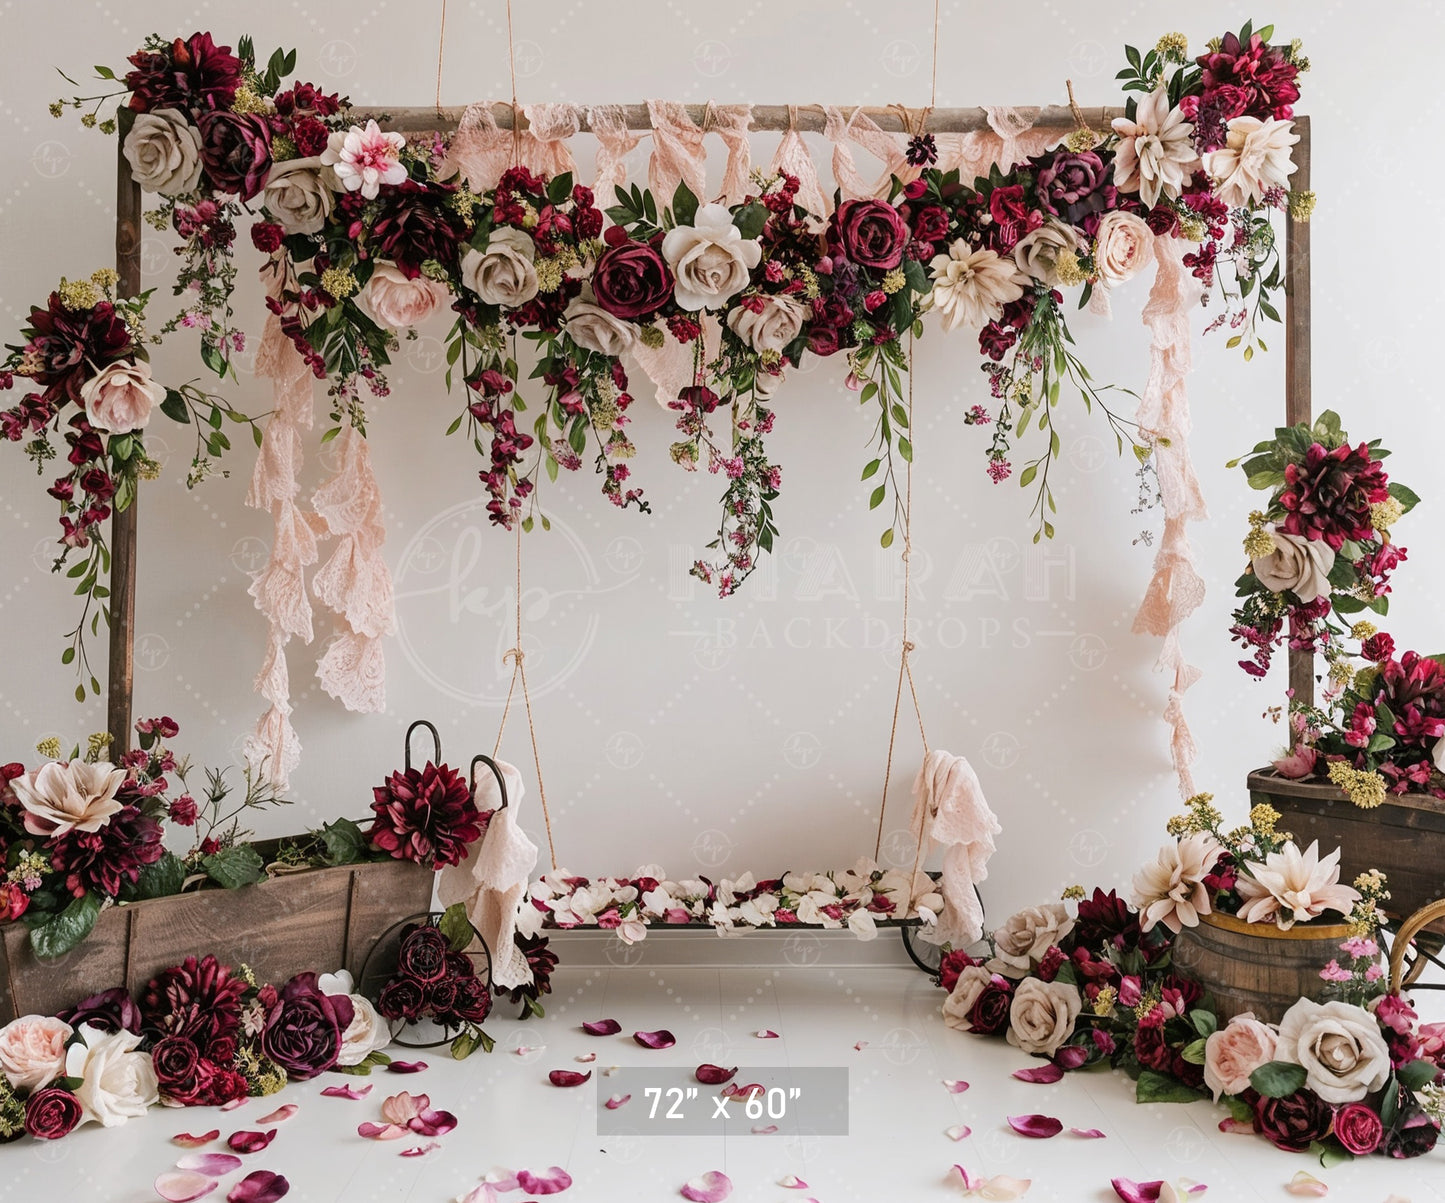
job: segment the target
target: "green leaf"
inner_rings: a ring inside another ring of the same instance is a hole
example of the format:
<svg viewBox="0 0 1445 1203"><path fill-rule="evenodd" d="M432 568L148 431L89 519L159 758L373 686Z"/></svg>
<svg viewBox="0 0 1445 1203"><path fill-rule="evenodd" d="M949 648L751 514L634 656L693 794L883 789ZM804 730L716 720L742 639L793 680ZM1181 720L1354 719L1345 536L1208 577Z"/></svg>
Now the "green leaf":
<svg viewBox="0 0 1445 1203"><path fill-rule="evenodd" d="M445 909L437 928L447 940L451 951L459 953L464 952L470 945L474 937L474 931L463 903L455 903Z"/></svg>
<svg viewBox="0 0 1445 1203"><path fill-rule="evenodd" d="M1020 475L1019 480L1020 487L1028 487L1033 481L1037 474L1038 468L1038 464L1030 464L1024 468Z"/></svg>
<svg viewBox="0 0 1445 1203"><path fill-rule="evenodd" d="M167 389L160 407L163 413L174 421L183 424L190 424L190 412L184 398L177 390Z"/></svg>
<svg viewBox="0 0 1445 1203"><path fill-rule="evenodd" d="M62 664L69 665L75 660L76 651L74 647L70 646L63 651L61 658Z"/></svg>
<svg viewBox="0 0 1445 1203"><path fill-rule="evenodd" d="M134 886L134 899L141 900L170 896L180 893L185 877L185 865L179 858L168 851L157 861L143 868Z"/></svg>
<svg viewBox="0 0 1445 1203"><path fill-rule="evenodd" d="M1263 1096L1269 1098L1279 1098L1293 1094L1305 1085L1307 1075L1303 1067L1289 1062L1279 1061L1271 1061L1257 1068L1250 1076L1250 1085Z"/></svg>
<svg viewBox="0 0 1445 1203"><path fill-rule="evenodd" d="M881 459L873 459L866 465L862 473L861 480L867 480L877 473L881 465Z"/></svg>
<svg viewBox="0 0 1445 1203"><path fill-rule="evenodd" d="M1242 1123L1252 1122L1254 1115L1254 1109L1245 1099L1237 1095L1227 1095L1221 1100L1228 1109L1233 1119Z"/></svg>
<svg viewBox="0 0 1445 1203"><path fill-rule="evenodd" d="M875 509L882 503L886 495L886 485L880 485L872 492L869 503L869 509Z"/></svg>
<svg viewBox="0 0 1445 1203"><path fill-rule="evenodd" d="M1206 1042L1205 1038L1201 1037L1189 1043L1181 1050L1181 1058L1190 1064L1201 1065L1205 1064L1205 1054Z"/></svg>
<svg viewBox="0 0 1445 1203"><path fill-rule="evenodd" d="M366 838L357 824L350 819L342 818L322 826L319 836L326 850L326 863L331 866L350 865L362 859Z"/></svg>
<svg viewBox="0 0 1445 1203"><path fill-rule="evenodd" d="M745 239L752 240L758 238L766 222L767 210L760 202L752 202L742 207L733 217L733 224Z"/></svg>
<svg viewBox="0 0 1445 1203"><path fill-rule="evenodd" d="M1408 1063L1397 1071L1397 1076L1401 1084L1412 1090L1419 1090L1429 1083L1433 1081L1438 1069L1432 1062L1425 1060L1415 1060Z"/></svg>
<svg viewBox="0 0 1445 1203"><path fill-rule="evenodd" d="M694 221L699 201L684 181L679 181L671 202L672 214L677 225L691 226Z"/></svg>
<svg viewBox="0 0 1445 1203"><path fill-rule="evenodd" d="M910 463L913 461L913 450L911 442L906 438L899 436L897 443L900 454L904 461Z"/></svg>
<svg viewBox="0 0 1445 1203"><path fill-rule="evenodd" d="M481 1028L469 1028L457 1036L452 1042L450 1048L452 1057L457 1060L464 1060L479 1048L488 1053L492 1053L495 1043Z"/></svg>
<svg viewBox="0 0 1445 1203"><path fill-rule="evenodd" d="M1397 482L1391 482L1388 486L1388 493L1398 501L1407 513L1416 506L1420 500L1419 496L1406 486Z"/></svg>
<svg viewBox="0 0 1445 1203"><path fill-rule="evenodd" d="M1202 1009L1196 1009L1188 1013L1188 1018L1199 1036L1206 1038L1214 1033L1218 1028L1217 1018L1212 1012Z"/></svg>
<svg viewBox="0 0 1445 1203"><path fill-rule="evenodd" d="M1136 1083L1136 1102L1142 1104L1149 1103L1172 1102L1188 1103L1196 1101L1202 1097L1201 1093L1190 1088L1177 1080L1152 1070L1143 1070Z"/></svg>
<svg viewBox="0 0 1445 1203"><path fill-rule="evenodd" d="M101 910L101 900L94 893L87 893L80 898L75 899L61 912L46 922L32 928L29 933L30 944L36 956L42 959L53 959L64 955L80 944L93 930Z"/></svg>
<svg viewBox="0 0 1445 1203"><path fill-rule="evenodd" d="M894 540L894 528L890 528L884 532L880 538L880 546L885 549L889 548L892 544Z"/></svg>
<svg viewBox="0 0 1445 1203"><path fill-rule="evenodd" d="M260 881L264 876L264 862L254 848L246 845L238 845L222 849L201 859L201 866L213 881L227 889L234 889Z"/></svg>

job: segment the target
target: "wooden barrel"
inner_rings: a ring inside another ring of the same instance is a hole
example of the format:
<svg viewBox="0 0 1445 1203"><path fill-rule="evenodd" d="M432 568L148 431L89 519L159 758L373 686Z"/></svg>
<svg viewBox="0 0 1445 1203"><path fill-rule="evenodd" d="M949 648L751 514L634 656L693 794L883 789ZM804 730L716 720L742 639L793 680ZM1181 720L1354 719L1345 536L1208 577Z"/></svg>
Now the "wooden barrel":
<svg viewBox="0 0 1445 1203"><path fill-rule="evenodd" d="M1319 998L1327 984L1320 978L1320 970L1339 955L1339 945L1352 934L1348 925L1303 924L1283 932L1272 924L1248 924L1231 915L1213 914L1201 917L1199 927L1184 928L1174 942L1173 963L1182 972L1201 981L1214 1002L1214 1011L1222 1025L1235 1015L1250 1011L1260 1021L1277 1023L1285 1011L1302 997Z"/></svg>

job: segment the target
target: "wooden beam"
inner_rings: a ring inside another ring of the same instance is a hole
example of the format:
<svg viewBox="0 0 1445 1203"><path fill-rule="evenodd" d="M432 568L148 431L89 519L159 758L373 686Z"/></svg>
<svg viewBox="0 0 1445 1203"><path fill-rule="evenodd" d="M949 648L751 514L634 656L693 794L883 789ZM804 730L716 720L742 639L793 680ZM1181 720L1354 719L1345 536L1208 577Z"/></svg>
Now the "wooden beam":
<svg viewBox="0 0 1445 1203"><path fill-rule="evenodd" d="M1286 224L1285 275L1285 418L1287 426L1312 422L1311 355L1310 228L1308 222L1289 217ZM1313 704L1315 692L1315 657L1312 651L1290 651L1289 656L1289 684L1295 699L1308 705ZM1304 191L1310 188L1311 131L1310 117L1295 117L1295 127L1300 139L1292 150L1296 170L1290 181L1291 191Z"/></svg>

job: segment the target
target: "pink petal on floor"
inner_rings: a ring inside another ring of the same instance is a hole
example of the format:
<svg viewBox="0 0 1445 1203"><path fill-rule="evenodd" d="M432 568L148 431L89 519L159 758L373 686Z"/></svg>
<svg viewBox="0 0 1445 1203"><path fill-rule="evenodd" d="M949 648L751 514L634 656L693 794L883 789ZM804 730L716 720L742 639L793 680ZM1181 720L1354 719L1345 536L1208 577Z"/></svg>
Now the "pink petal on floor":
<svg viewBox="0 0 1445 1203"><path fill-rule="evenodd" d="M416 1146L406 1149L400 1150L400 1156L412 1158L424 1156L442 1147L440 1142L434 1140L422 1145Z"/></svg>
<svg viewBox="0 0 1445 1203"><path fill-rule="evenodd" d="M213 1129L206 1133L195 1135L188 1133L177 1134L171 1138L173 1144L186 1148L199 1148L220 1138L220 1129Z"/></svg>
<svg viewBox="0 0 1445 1203"><path fill-rule="evenodd" d="M553 1166L544 1174L537 1174L525 1169L518 1171L516 1178L518 1186L525 1192L538 1195L551 1195L567 1190L573 1183L571 1176L561 1167Z"/></svg>
<svg viewBox="0 0 1445 1203"><path fill-rule="evenodd" d="M1301 1170L1295 1174L1285 1189L1290 1194L1303 1197L1323 1197L1327 1195L1329 1189L1326 1183L1306 1171Z"/></svg>
<svg viewBox="0 0 1445 1203"><path fill-rule="evenodd" d="M1125 1178L1115 1178L1110 1182L1117 1195L1126 1203L1156 1203L1164 1184L1162 1180L1138 1182Z"/></svg>
<svg viewBox="0 0 1445 1203"><path fill-rule="evenodd" d="M722 1171L709 1171L691 1180L679 1190L682 1197L694 1203L721 1203L731 1195L733 1187L731 1180Z"/></svg>
<svg viewBox="0 0 1445 1203"><path fill-rule="evenodd" d="M767 1135L776 1134L779 1130L778 1125L759 1125L751 1128L751 1134L758 1135Z"/></svg>
<svg viewBox="0 0 1445 1203"><path fill-rule="evenodd" d="M779 1039L778 1033L771 1030L761 1030L755 1033L755 1037L759 1039Z"/></svg>
<svg viewBox="0 0 1445 1203"><path fill-rule="evenodd" d="M706 1085L720 1085L730 1081L738 1073L737 1066L730 1069L709 1063L705 1063L696 1067L695 1076L697 1081Z"/></svg>
<svg viewBox="0 0 1445 1203"><path fill-rule="evenodd" d="M1230 1116L1219 1121L1218 1128L1222 1133L1231 1134L1237 1134L1254 1135L1254 1128L1251 1122L1234 1119Z"/></svg>
<svg viewBox="0 0 1445 1203"><path fill-rule="evenodd" d="M176 1168L201 1174L206 1176L219 1178L241 1167L243 1163L241 1158L232 1154L218 1153L191 1153L180 1158L176 1163Z"/></svg>
<svg viewBox="0 0 1445 1203"><path fill-rule="evenodd" d="M155 1192L168 1203L190 1203L215 1191L220 1184L217 1179L192 1171L172 1170L160 1174L154 1181Z"/></svg>
<svg viewBox="0 0 1445 1203"><path fill-rule="evenodd" d="M1038 1065L1014 1071L1012 1075L1015 1079L1026 1082L1038 1084L1051 1084L1060 1081L1064 1075L1064 1069L1055 1063L1047 1062Z"/></svg>
<svg viewBox="0 0 1445 1203"><path fill-rule="evenodd" d="M392 1124L405 1126L412 1120L430 1107L430 1096L422 1092L416 1095L403 1091L386 1099L381 1103L380 1111L383 1119Z"/></svg>
<svg viewBox="0 0 1445 1203"><path fill-rule="evenodd" d="M630 1094L624 1095L616 1095L614 1094L607 1099L604 1105L608 1110L615 1110L620 1108L628 1103L632 1097Z"/></svg>
<svg viewBox="0 0 1445 1203"><path fill-rule="evenodd" d="M455 1197L454 1203L500 1203L500 1196L491 1184L483 1182L464 1194Z"/></svg>
<svg viewBox="0 0 1445 1203"><path fill-rule="evenodd" d="M1062 1131L1063 1125L1057 1118L1036 1114L1007 1117L1007 1122L1012 1129L1023 1136L1039 1139L1054 1137Z"/></svg>
<svg viewBox="0 0 1445 1203"><path fill-rule="evenodd" d="M228 1203L274 1203L289 1193L289 1182L284 1176L270 1171L258 1170L249 1174L232 1188L227 1197Z"/></svg>
<svg viewBox="0 0 1445 1203"><path fill-rule="evenodd" d="M739 1084L734 1081L725 1085L718 1095L719 1098L739 1098L746 1099L755 1094L760 1094L764 1093L764 1088L760 1083Z"/></svg>
<svg viewBox="0 0 1445 1203"><path fill-rule="evenodd" d="M410 1130L422 1136L431 1137L448 1134L457 1127L457 1121L454 1115L444 1110L425 1109L411 1119L407 1125Z"/></svg>
<svg viewBox="0 0 1445 1203"><path fill-rule="evenodd" d="M971 1135L971 1129L969 1126L960 1124L951 1127L945 1130L945 1134L950 1139L956 1142L965 1139Z"/></svg>
<svg viewBox="0 0 1445 1203"><path fill-rule="evenodd" d="M1100 1130L1091 1128L1087 1129L1074 1127L1070 1129L1071 1134L1078 1137L1088 1139L1102 1139L1106 1138L1106 1134Z"/></svg>
<svg viewBox="0 0 1445 1203"><path fill-rule="evenodd" d="M370 1084L360 1087L355 1087L348 1085L329 1086L321 1090L320 1094L324 1097L331 1097L344 1098L352 1100L359 1100L368 1096L374 1088L374 1084Z"/></svg>
<svg viewBox="0 0 1445 1203"><path fill-rule="evenodd" d="M787 1189L808 1189L808 1183L794 1175L790 1174L779 1180L778 1185Z"/></svg>
<svg viewBox="0 0 1445 1203"><path fill-rule="evenodd" d="M389 1072L407 1074L425 1071L428 1067L428 1062L421 1060L412 1062L393 1060L386 1067Z"/></svg>
<svg viewBox="0 0 1445 1203"><path fill-rule="evenodd" d="M998 1175L991 1178L970 1174L964 1166L956 1164L953 1167L961 1179L965 1195L991 1200L1013 1200L1021 1197L1028 1191L1032 1180L1019 1179L1006 1175Z"/></svg>
<svg viewBox="0 0 1445 1203"><path fill-rule="evenodd" d="M958 1080L943 1080L942 1083L947 1091L953 1094L961 1094L969 1089L969 1082Z"/></svg>
<svg viewBox="0 0 1445 1203"><path fill-rule="evenodd" d="M273 1141L275 1134L275 1128L263 1132L250 1130L233 1133L228 1139L227 1144L234 1151L240 1153L254 1153L265 1149Z"/></svg>
<svg viewBox="0 0 1445 1203"><path fill-rule="evenodd" d="M282 1122L294 1116L299 1109L298 1104L289 1103L283 1105L267 1115L260 1118L256 1121L259 1125Z"/></svg>
<svg viewBox="0 0 1445 1203"><path fill-rule="evenodd" d="M853 1046L855 1051L861 1051L870 1045L868 1041L859 1041Z"/></svg>
<svg viewBox="0 0 1445 1203"><path fill-rule="evenodd" d="M379 1140L393 1140L406 1136L409 1131L407 1127L393 1123L379 1124L367 1121L359 1125L357 1131L363 1138Z"/></svg>
<svg viewBox="0 0 1445 1203"><path fill-rule="evenodd" d="M592 1072L581 1073L574 1071L558 1069L550 1072L548 1078L552 1085L558 1087L574 1087L583 1084L592 1077Z"/></svg>
<svg viewBox="0 0 1445 1203"><path fill-rule="evenodd" d="M483 1178L483 1183L500 1192L506 1193L519 1189L519 1184L517 1176L507 1169L492 1169Z"/></svg>
<svg viewBox="0 0 1445 1203"><path fill-rule="evenodd" d="M596 1052L579 1055L573 1058L575 1062L582 1063L590 1063L595 1062L597 1058Z"/></svg>
<svg viewBox="0 0 1445 1203"><path fill-rule="evenodd" d="M525 1056L532 1053L544 1051L546 1046L535 1046L521 1045L514 1049L513 1053L518 1056Z"/></svg>
<svg viewBox="0 0 1445 1203"><path fill-rule="evenodd" d="M620 1024L614 1019L609 1018L596 1021L584 1022L581 1026L585 1033L592 1036L608 1036L620 1033L622 1029Z"/></svg>
<svg viewBox="0 0 1445 1203"><path fill-rule="evenodd" d="M220 1110L224 1112L228 1112L243 1106L249 1101L249 1097L240 1097L229 1101L221 1106Z"/></svg>
<svg viewBox="0 0 1445 1203"><path fill-rule="evenodd" d="M636 1043L644 1047L655 1050L664 1050L675 1046L676 1038L671 1032L664 1029L652 1032L635 1032L632 1037Z"/></svg>

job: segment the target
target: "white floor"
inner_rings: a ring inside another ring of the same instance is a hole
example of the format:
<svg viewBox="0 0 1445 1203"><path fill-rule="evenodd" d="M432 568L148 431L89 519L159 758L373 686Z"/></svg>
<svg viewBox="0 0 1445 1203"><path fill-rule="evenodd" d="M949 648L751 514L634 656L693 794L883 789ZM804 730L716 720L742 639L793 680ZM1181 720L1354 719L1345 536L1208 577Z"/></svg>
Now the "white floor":
<svg viewBox="0 0 1445 1203"><path fill-rule="evenodd" d="M175 1133L243 1130L285 1100L300 1104L299 1114L280 1125L271 1148L245 1158L247 1168L285 1173L297 1203L374 1200L446 1203L471 1189L492 1166L541 1171L559 1164L576 1180L558 1203L661 1203L678 1199L681 1185L710 1169L732 1178L734 1203L920 1203L964 1197L951 1165L1033 1179L1029 1201L1114 1201L1111 1177L1204 1181L1215 1203L1291 1199L1285 1187L1297 1170L1311 1169L1330 1183L1330 1198L1352 1203L1383 1203L1391 1195L1417 1203L1445 1199L1445 1151L1408 1163L1374 1158L1326 1171L1305 1157L1278 1152L1256 1138L1218 1133L1219 1112L1207 1104L1137 1107L1128 1080L1108 1072L1070 1075L1054 1086L1028 1085L1009 1076L1028 1061L1004 1043L949 1031L937 1013L942 995L919 970L897 964L797 966L783 958L769 967L672 965L654 955L640 964L564 967L544 1021L492 1020L497 1052L455 1064L443 1050L421 1053L431 1068L411 1077L380 1072L367 1079L327 1076L225 1114L209 1109L158 1112L109 1132L90 1126L53 1145L29 1140L0 1148L0 1200L151 1203L151 1181L183 1152L168 1142ZM850 1073L851 1133L847 1138L653 1136L605 1139L596 1136L597 1087L610 1094L604 1075L575 1090L550 1086L548 1071L638 1065L694 1066L703 1062L750 1065L845 1066ZM377 1118L380 1099L400 1090L427 1091L434 1106L455 1112L460 1126L424 1158L398 1156L420 1140L379 1143L358 1138L356 1124ZM1006 1127L1006 1115L1036 1112L1057 1116L1066 1130L1051 1140L1025 1140ZM650 1052L631 1042L632 1030L671 1029L679 1043L669 1052ZM376 1087L363 1102L319 1097L323 1085L370 1082ZM624 1034L599 1040L580 1032L582 1020L617 1018ZM944 1130L967 1124L974 1134L955 1144ZM1069 1127L1101 1129L1104 1140L1071 1136ZM952 1095L942 1080L966 1079L972 1088ZM808 1190L782 1189L787 1174L806 1180ZM758 1040L759 1029L774 1029L780 1040ZM573 1057L596 1052L595 1064L578 1064ZM237 1172L210 1199L223 1200ZM519 1191L501 1198L518 1203L532 1197Z"/></svg>

